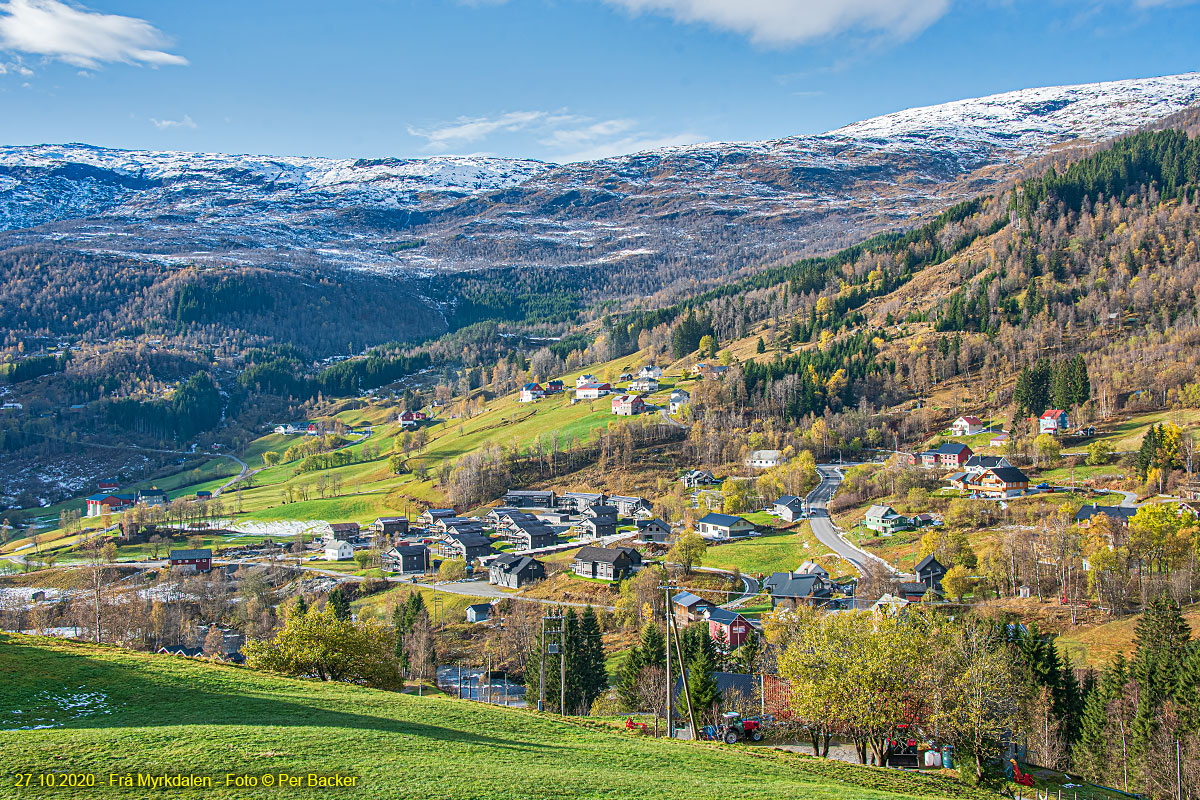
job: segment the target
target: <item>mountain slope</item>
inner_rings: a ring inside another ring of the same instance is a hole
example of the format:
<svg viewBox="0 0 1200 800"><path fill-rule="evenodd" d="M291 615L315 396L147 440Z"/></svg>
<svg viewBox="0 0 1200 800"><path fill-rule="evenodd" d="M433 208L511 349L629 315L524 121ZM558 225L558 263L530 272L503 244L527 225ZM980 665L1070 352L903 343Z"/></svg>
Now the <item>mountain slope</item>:
<svg viewBox="0 0 1200 800"><path fill-rule="evenodd" d="M1074 140L1095 141L1148 124L1200 101L1200 73L1177 76L1022 91L891 114L824 134L763 142L695 145L559 166L530 161L472 158L348 160L119 151L76 145L0 148L0 247L39 242L160 263L233 263L287 268L346 269L410 275L504 264L554 266L641 266L640 276L611 276L607 291L647 293L667 285L780 258L829 249L932 212L984 189L1008 174L1004 167Z"/></svg>

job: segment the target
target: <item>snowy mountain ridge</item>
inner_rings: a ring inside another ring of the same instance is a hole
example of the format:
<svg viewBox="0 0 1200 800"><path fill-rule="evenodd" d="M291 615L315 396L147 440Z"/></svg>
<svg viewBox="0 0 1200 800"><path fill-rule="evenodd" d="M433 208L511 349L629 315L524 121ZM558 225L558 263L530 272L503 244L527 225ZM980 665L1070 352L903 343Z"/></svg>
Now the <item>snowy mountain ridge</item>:
<svg viewBox="0 0 1200 800"><path fill-rule="evenodd" d="M40 243L163 263L251 264L409 274L504 265L551 267L589 265L653 268L686 260L701 275L835 247L946 207L1003 179L1006 167L1073 140L1096 142L1152 123L1200 103L1200 72L1173 76L1024 90L891 113L822 134L755 142L686 145L561 166L530 160L458 156L411 159L344 159L114 150L80 144L0 147L0 247Z"/></svg>

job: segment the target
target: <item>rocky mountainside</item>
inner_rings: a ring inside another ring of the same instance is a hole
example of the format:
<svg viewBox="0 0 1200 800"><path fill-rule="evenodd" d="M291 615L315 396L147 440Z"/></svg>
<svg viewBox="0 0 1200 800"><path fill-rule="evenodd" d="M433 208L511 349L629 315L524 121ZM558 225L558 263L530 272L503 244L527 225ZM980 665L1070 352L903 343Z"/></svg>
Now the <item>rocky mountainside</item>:
<svg viewBox="0 0 1200 800"><path fill-rule="evenodd" d="M1072 141L1093 142L1145 125L1200 102L1200 72L1179 76L1028 90L895 113L822 134L751 143L719 143L676 147L590 162L556 165L533 161L463 157L357 160L121 151L81 145L0 147L0 249L37 243L161 264L236 264L319 271L353 270L409 277L495 265L628 267L630 290L644 294L672 284L686 285L751 265L839 246L943 208L1004 178L1010 165Z"/></svg>

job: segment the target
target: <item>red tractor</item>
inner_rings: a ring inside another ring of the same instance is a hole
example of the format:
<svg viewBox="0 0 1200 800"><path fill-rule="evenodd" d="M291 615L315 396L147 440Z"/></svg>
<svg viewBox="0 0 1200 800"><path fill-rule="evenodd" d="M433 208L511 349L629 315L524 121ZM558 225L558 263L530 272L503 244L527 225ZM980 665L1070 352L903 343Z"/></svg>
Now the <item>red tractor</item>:
<svg viewBox="0 0 1200 800"><path fill-rule="evenodd" d="M762 721L754 718L742 719L737 712L728 712L723 715L723 723L717 727L717 736L730 745L748 739L755 742L760 742L763 738Z"/></svg>

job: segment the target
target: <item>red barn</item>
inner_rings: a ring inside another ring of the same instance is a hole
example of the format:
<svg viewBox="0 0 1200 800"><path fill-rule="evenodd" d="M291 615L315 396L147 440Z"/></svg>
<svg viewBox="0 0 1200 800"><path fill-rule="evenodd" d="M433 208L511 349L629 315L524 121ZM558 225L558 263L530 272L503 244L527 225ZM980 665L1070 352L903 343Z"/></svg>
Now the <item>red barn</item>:
<svg viewBox="0 0 1200 800"><path fill-rule="evenodd" d="M719 607L714 607L708 611L709 635L715 638L720 634L726 642L729 649L735 649L743 645L751 635L752 625L747 619L738 613Z"/></svg>
<svg viewBox="0 0 1200 800"><path fill-rule="evenodd" d="M212 549L186 549L184 550L171 550L169 554L169 563L171 568L186 572L206 572L212 570Z"/></svg>

